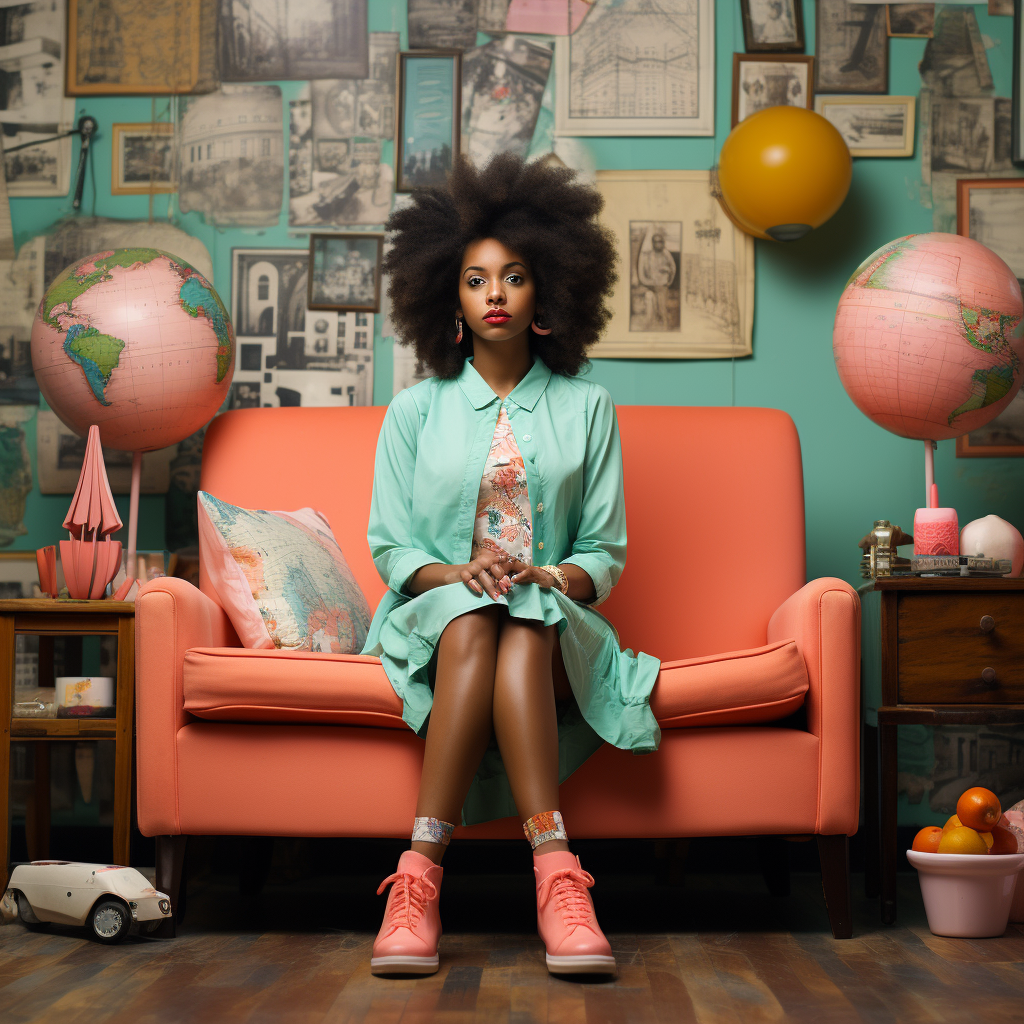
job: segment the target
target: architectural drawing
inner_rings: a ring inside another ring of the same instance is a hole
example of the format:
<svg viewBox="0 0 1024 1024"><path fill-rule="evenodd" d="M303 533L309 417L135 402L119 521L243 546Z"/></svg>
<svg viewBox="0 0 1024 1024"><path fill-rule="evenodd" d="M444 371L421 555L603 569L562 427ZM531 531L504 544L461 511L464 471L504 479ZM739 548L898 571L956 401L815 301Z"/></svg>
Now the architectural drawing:
<svg viewBox="0 0 1024 1024"><path fill-rule="evenodd" d="M601 340L588 352L592 358L724 358L751 355L754 275L754 240L731 224L712 195L708 171L657 171L597 171L597 186L606 202L600 219L616 236L619 259L619 279L611 300L612 318Z"/></svg>
<svg viewBox="0 0 1024 1024"><path fill-rule="evenodd" d="M597 0L574 35L557 40L556 134L568 135L713 135L714 88L713 7L711 0Z"/></svg>

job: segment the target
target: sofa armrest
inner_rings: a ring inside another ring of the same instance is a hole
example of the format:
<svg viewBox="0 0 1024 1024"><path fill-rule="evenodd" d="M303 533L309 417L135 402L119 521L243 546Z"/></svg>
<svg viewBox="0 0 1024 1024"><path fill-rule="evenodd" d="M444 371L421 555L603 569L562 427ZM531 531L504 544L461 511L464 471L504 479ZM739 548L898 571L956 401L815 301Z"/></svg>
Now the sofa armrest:
<svg viewBox="0 0 1024 1024"><path fill-rule="evenodd" d="M852 834L857 830L859 816L860 658L860 600L854 588L838 578L822 578L810 582L788 598L770 618L767 638L769 643L794 638L806 664L809 682L805 705L809 731L819 737L818 805L816 833L825 835Z"/></svg>
<svg viewBox="0 0 1024 1024"><path fill-rule="evenodd" d="M146 836L178 834L180 830L177 797L177 731L191 719L183 707L183 665L186 651L195 647L241 647L227 615L217 603L185 580L166 577L149 582L139 590L136 602L137 813L140 831Z"/></svg>

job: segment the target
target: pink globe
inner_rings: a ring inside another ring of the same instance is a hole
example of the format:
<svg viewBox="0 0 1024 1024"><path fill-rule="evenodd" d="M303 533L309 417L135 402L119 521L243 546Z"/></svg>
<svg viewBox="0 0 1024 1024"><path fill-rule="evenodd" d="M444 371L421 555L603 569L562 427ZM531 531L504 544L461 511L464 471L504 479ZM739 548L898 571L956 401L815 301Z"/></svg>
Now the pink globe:
<svg viewBox="0 0 1024 1024"><path fill-rule="evenodd" d="M1019 282L1007 265L991 250L970 238L944 233L927 233L895 239L867 258L850 279L840 299L834 325L833 352L840 379L857 408L877 424L902 437L935 441L963 435L987 423L1008 405L1024 381L1024 310Z"/></svg>
<svg viewBox="0 0 1024 1024"><path fill-rule="evenodd" d="M36 380L47 402L66 425L84 437L92 423L98 425L103 445L125 451L151 451L182 441L211 420L225 398L233 375L235 339L228 314L210 283L190 265L169 253L147 248L127 248L96 253L63 270L42 298L32 329L31 351Z"/></svg>

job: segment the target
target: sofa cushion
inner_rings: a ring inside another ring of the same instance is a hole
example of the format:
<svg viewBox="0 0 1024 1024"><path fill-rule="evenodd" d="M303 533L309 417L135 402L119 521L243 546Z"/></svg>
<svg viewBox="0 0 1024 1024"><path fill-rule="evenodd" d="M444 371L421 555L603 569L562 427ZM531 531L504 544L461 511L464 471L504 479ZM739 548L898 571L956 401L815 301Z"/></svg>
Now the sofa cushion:
<svg viewBox="0 0 1024 1024"><path fill-rule="evenodd" d="M377 657L298 651L227 648L195 648L186 652L183 679L184 710L198 717L213 720L363 725L407 729L402 717L402 701L394 691ZM789 715L802 705L808 685L806 670L795 641L789 640L754 649L663 664L651 698L651 707L662 728L743 724L770 721Z"/></svg>
<svg viewBox="0 0 1024 1024"><path fill-rule="evenodd" d="M371 620L370 610L325 517L310 507L284 513L240 508L199 490L198 517L201 560L222 604L244 646L253 649L278 648L351 654L362 650Z"/></svg>
<svg viewBox="0 0 1024 1024"><path fill-rule="evenodd" d="M802 705L809 685L805 664L794 640L785 640L757 648L672 662L662 662L660 673L651 696L651 708L662 728L748 724L776 720L794 712Z"/></svg>

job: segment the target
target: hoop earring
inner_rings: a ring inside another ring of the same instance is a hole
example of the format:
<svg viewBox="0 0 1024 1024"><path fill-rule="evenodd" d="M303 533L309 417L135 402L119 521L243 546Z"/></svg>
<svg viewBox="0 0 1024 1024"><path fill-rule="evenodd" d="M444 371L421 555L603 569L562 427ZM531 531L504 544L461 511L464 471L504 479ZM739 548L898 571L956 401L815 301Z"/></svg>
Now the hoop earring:
<svg viewBox="0 0 1024 1024"><path fill-rule="evenodd" d="M461 318L456 317L456 327L457 331L455 341L455 345L460 345L463 339L463 327Z"/></svg>
<svg viewBox="0 0 1024 1024"><path fill-rule="evenodd" d="M549 335L552 333L552 329L544 326L540 315L538 312L533 319L532 326L533 331L539 335Z"/></svg>

